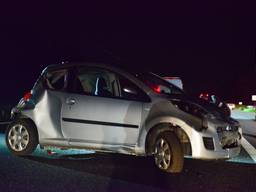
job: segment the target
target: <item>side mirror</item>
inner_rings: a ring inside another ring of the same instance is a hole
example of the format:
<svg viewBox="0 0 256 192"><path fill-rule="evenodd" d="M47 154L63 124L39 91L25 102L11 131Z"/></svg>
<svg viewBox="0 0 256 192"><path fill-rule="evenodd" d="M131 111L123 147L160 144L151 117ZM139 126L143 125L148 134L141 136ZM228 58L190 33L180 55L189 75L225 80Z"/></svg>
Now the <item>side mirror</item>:
<svg viewBox="0 0 256 192"><path fill-rule="evenodd" d="M133 95L137 95L138 94L136 90L130 87L124 87L122 90L126 93Z"/></svg>

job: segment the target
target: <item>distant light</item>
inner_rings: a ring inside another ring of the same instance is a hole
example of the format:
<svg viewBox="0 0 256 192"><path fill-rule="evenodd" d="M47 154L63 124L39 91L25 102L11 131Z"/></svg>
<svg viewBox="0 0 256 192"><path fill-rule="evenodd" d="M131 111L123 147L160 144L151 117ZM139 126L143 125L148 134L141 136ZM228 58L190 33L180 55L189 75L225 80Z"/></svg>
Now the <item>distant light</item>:
<svg viewBox="0 0 256 192"><path fill-rule="evenodd" d="M199 96L199 98L206 100L209 100L209 94L207 93L201 93Z"/></svg>
<svg viewBox="0 0 256 192"><path fill-rule="evenodd" d="M237 104L242 105L243 105L243 102L240 102Z"/></svg>
<svg viewBox="0 0 256 192"><path fill-rule="evenodd" d="M67 61L61 61L61 64L65 64L69 62Z"/></svg>
<svg viewBox="0 0 256 192"><path fill-rule="evenodd" d="M235 109L236 105L233 103L227 103L228 106L230 110L231 110Z"/></svg>

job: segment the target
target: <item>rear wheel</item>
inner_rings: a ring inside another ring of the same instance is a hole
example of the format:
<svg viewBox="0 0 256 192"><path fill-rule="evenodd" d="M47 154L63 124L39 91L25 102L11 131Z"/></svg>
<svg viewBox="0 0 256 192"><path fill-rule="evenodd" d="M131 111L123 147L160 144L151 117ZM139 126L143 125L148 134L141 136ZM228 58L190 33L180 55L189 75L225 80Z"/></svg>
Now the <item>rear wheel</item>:
<svg viewBox="0 0 256 192"><path fill-rule="evenodd" d="M36 148L38 144L38 136L36 128L33 123L25 119L21 119L13 122L7 127L5 136L6 138L6 143L9 149L13 154L21 156L28 155L32 153Z"/></svg>
<svg viewBox="0 0 256 192"><path fill-rule="evenodd" d="M169 132L160 133L156 140L154 148L154 153L155 163L158 168L166 172L177 173L181 172L183 168L184 158L184 156L182 148L180 143L178 139L173 133Z"/></svg>

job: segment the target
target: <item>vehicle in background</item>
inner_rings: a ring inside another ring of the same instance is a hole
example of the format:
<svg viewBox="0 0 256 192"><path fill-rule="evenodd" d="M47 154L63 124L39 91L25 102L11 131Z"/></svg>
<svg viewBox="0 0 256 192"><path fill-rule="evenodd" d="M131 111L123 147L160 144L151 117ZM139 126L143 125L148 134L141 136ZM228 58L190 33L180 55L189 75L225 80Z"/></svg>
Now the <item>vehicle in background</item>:
<svg viewBox="0 0 256 192"><path fill-rule="evenodd" d="M210 101L209 93L201 93L199 96L199 98L203 99L207 101Z"/></svg>
<svg viewBox="0 0 256 192"><path fill-rule="evenodd" d="M236 105L233 103L227 103L228 106L230 110L232 110L236 108Z"/></svg>
<svg viewBox="0 0 256 192"><path fill-rule="evenodd" d="M240 153L241 137L241 128L237 121L221 113L218 107L204 100L187 95L184 91L153 73L141 73L133 74L111 66L94 63L71 64L55 65L47 67L42 73L31 91L25 95L12 111L13 120L6 130L6 142L9 149L14 155L29 155L35 150L38 144L42 147L79 148L107 152L119 153L132 155L153 157L158 168L166 172L182 172L184 156L200 159L227 159L236 156Z"/></svg>
<svg viewBox="0 0 256 192"><path fill-rule="evenodd" d="M223 115L230 116L231 114L231 110L227 104L218 97L216 95L207 93L201 93L199 96L199 98L207 101L210 103L211 103L215 105L219 108L221 109L221 111L225 114Z"/></svg>
<svg viewBox="0 0 256 192"><path fill-rule="evenodd" d="M183 89L183 83L180 77L163 77L165 80L175 85L181 89Z"/></svg>

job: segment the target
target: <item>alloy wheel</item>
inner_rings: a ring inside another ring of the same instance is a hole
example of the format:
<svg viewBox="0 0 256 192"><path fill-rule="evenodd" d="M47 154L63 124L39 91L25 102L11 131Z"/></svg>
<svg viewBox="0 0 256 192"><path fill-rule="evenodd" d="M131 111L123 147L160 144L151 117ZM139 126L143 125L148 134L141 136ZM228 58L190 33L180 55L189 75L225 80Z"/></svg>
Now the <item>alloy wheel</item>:
<svg viewBox="0 0 256 192"><path fill-rule="evenodd" d="M11 148L15 151L19 152L25 150L29 142L29 134L27 130L24 126L20 124L16 124L9 130L8 137L8 141Z"/></svg>
<svg viewBox="0 0 256 192"><path fill-rule="evenodd" d="M171 163L171 159L172 157L171 153L171 149L167 141L163 138L159 138L156 143L155 148L155 152L154 154L155 158L155 162L158 167L163 170L164 170L168 169Z"/></svg>

